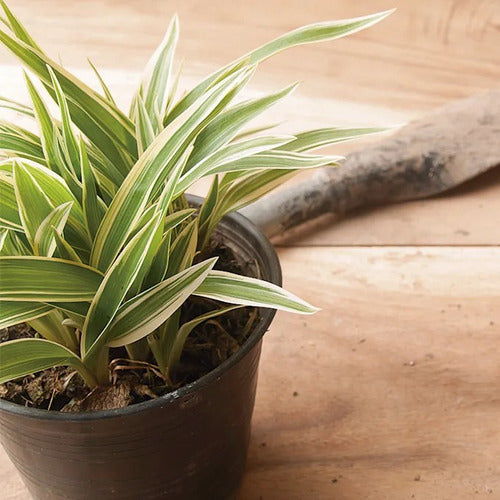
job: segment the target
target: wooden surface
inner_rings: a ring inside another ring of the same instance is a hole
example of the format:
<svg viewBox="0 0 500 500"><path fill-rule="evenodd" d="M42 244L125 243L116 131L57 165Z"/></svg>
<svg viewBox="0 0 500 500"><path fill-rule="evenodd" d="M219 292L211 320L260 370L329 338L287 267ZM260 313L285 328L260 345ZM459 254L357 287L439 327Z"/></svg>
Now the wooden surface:
<svg viewBox="0 0 500 500"><path fill-rule="evenodd" d="M394 205L356 214L343 221L324 220L281 241L280 252L287 286L324 310L310 318L279 313L264 345L248 466L240 500L337 499L445 499L500 498L500 172L499 168L449 194L430 200ZM207 1L99 0L90 1L46 0L33 0L11 0L10 4L25 21L44 47L92 83L85 59L87 55L98 65L123 104L127 103L145 61L161 37L170 16L176 10L181 18L180 56L186 58L184 84L188 86L209 71L283 31L308 22L363 14L396 5L399 10L382 24L349 39L296 49L265 63L250 92L255 94L301 80L301 88L269 117L270 122L285 120L280 130L290 132L313 126L402 123L450 100L500 86L500 5L498 0L356 1L299 0ZM21 77L14 60L0 51L0 94L22 98ZM29 497L5 455L0 454L1 499L25 500ZM357 146L349 144L335 150L345 152Z"/></svg>

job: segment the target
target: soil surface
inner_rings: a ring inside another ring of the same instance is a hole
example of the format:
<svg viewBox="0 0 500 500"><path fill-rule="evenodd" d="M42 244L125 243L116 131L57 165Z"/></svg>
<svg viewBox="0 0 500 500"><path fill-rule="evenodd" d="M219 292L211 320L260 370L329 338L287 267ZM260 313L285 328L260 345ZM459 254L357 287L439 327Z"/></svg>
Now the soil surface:
<svg viewBox="0 0 500 500"><path fill-rule="evenodd" d="M211 371L239 350L250 334L253 324L258 318L258 309L249 307L232 310L223 315L207 321L196 327L187 339L178 370L167 383L155 366L153 359L143 363L130 360L124 348L110 349L110 373L112 385L89 389L77 372L65 367L57 367L46 370L12 381L0 385L0 398L30 407L68 412L80 412L120 408L158 397L194 381ZM259 276L259 271L254 263L241 262L232 250L220 240L211 245L210 256L219 256L216 269L252 276ZM191 296L181 308L181 323L221 306L226 305L213 300ZM0 342L35 336L37 332L23 323L15 326L0 330Z"/></svg>

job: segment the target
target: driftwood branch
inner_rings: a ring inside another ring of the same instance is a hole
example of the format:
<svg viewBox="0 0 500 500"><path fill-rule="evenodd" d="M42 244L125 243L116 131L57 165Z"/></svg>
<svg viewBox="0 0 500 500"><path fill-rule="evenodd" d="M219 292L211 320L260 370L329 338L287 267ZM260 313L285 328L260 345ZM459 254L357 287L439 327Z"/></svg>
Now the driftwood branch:
<svg viewBox="0 0 500 500"><path fill-rule="evenodd" d="M500 91L492 91L481 95L452 103L423 118L409 124L378 144L348 155L341 168L323 168L314 173L306 182L283 189L265 197L242 211L270 237L280 235L289 229L326 213L331 213L340 216L360 207L429 197L448 190L500 164Z"/></svg>

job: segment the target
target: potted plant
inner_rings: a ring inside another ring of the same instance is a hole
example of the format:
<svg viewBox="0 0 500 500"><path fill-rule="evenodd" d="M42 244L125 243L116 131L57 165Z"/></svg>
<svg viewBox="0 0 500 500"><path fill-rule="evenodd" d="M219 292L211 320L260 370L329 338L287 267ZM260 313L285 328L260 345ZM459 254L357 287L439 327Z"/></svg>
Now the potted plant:
<svg viewBox="0 0 500 500"><path fill-rule="evenodd" d="M236 493L242 474L249 437L261 340L277 308L308 315L317 309L281 288L280 266L271 244L250 222L234 212L262 196L302 169L336 164L338 157L309 153L313 149L377 130L373 129L318 129L289 136L244 129L249 121L289 94L295 86L262 97L236 102L237 96L249 82L259 62L288 47L347 35L380 21L388 12L354 19L304 26L268 43L214 73L178 99L172 61L179 30L176 16L150 62L127 115L119 110L98 72L102 93L92 90L45 54L2 0L5 19L0 34L1 44L19 58L41 85L26 74L31 106L3 99L1 104L27 116L38 126L38 134L13 123L0 120L0 293L2 340L0 344L0 426L3 444L35 498L229 498ZM204 201L184 195L195 181L211 174L212 185ZM58 104L58 119L51 115L42 89Z"/></svg>

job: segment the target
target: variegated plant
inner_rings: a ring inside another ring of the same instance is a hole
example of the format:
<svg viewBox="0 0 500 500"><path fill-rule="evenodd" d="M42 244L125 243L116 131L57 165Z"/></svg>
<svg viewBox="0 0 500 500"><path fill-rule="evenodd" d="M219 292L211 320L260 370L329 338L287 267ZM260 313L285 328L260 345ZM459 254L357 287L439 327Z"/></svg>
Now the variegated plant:
<svg viewBox="0 0 500 500"><path fill-rule="evenodd" d="M223 216L254 201L302 169L335 164L339 157L310 154L310 150L377 130L373 129L319 129L290 136L261 134L267 129L244 130L249 121L289 94L295 86L262 97L234 102L248 83L260 62L282 50L301 44L338 38L371 25L385 17L389 12L353 19L305 26L269 42L208 77L180 98L176 97L179 75L172 72L174 51L178 37L178 20L174 16L164 40L152 57L127 116L116 105L108 88L95 69L103 88L102 94L94 91L45 54L2 0L4 15L0 38L2 45L20 59L33 76L25 76L32 103L28 106L3 98L0 104L29 117L38 125L39 135L15 124L0 120L0 254L1 300L0 328L26 322L39 333L38 337L0 343L0 383L54 366L69 366L79 372L89 387L109 383L109 347L126 346L131 359L151 359L165 377L177 365L186 337L198 323L244 305L264 306L307 314L314 312L315 308L282 289L267 282L214 270L215 258L193 264L195 257L208 243L213 230ZM191 294L211 298L231 304L181 325L179 308ZM195 181L213 175L211 189L199 212L187 206L184 194ZM58 119L51 115L41 88L59 105Z"/></svg>

